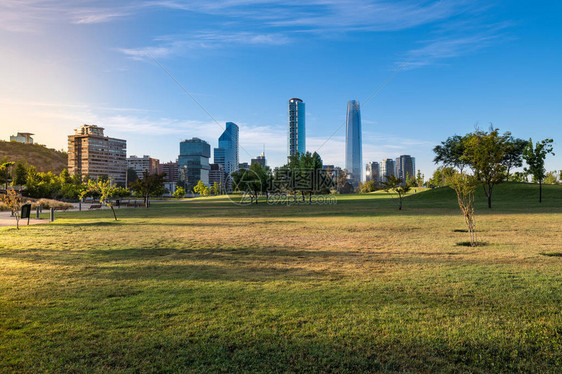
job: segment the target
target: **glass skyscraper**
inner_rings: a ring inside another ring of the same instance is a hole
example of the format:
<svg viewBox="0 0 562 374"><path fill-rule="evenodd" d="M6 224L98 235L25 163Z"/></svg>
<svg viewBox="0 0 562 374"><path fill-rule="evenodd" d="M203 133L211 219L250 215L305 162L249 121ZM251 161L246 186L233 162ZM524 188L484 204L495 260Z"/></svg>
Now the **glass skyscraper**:
<svg viewBox="0 0 562 374"><path fill-rule="evenodd" d="M206 142L198 138L193 138L191 139L180 142L180 153L178 157L179 177L180 184L181 183L189 188L195 186L198 182L200 180L207 185L209 185L209 172L210 168L209 164L210 152L210 145Z"/></svg>
<svg viewBox="0 0 562 374"><path fill-rule="evenodd" d="M227 122L225 131L220 135L218 142L218 148L214 148L214 161L215 163L223 166L225 173L229 174L238 169L239 159L239 128L234 122Z"/></svg>
<svg viewBox="0 0 562 374"><path fill-rule="evenodd" d="M400 157L396 158L395 167L395 175L405 181L409 178L415 177L415 158L408 155L400 155Z"/></svg>
<svg viewBox="0 0 562 374"><path fill-rule="evenodd" d="M349 181L355 186L359 184L362 180L363 163L362 162L362 135L360 109L359 102L355 100L348 101L347 109L346 130L346 147L345 151L346 158L345 163L349 176Z"/></svg>
<svg viewBox="0 0 562 374"><path fill-rule="evenodd" d="M385 182L388 179L386 178L395 175L395 162L393 159L387 158L388 159L383 159L381 164L380 165L380 171L381 181Z"/></svg>
<svg viewBox="0 0 562 374"><path fill-rule="evenodd" d="M297 152L303 155L306 151L306 146L305 139L306 135L305 130L305 104L301 99L295 98L289 99L288 112L289 121L288 138L288 156L294 156Z"/></svg>

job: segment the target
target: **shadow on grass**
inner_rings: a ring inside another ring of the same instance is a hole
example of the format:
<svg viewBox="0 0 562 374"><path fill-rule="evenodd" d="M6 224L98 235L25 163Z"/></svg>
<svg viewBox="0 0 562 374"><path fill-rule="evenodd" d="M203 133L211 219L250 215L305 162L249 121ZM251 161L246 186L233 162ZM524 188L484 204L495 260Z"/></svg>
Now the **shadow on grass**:
<svg viewBox="0 0 562 374"><path fill-rule="evenodd" d="M457 242L456 244L457 246L472 247L479 247L488 246L491 244L487 242L475 242L473 246L470 241L464 241L462 242Z"/></svg>
<svg viewBox="0 0 562 374"><path fill-rule="evenodd" d="M541 255L549 257L561 257L562 259L562 252L550 252L548 253L540 253Z"/></svg>

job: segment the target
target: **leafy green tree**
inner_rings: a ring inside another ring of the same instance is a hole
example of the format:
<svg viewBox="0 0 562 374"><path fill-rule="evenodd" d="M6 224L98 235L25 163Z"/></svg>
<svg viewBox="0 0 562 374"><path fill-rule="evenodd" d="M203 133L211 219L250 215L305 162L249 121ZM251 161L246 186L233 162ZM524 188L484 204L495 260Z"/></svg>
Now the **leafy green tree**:
<svg viewBox="0 0 562 374"><path fill-rule="evenodd" d="M401 178L394 175L390 175L386 179L382 184L382 187L385 192L389 193L393 192L397 194L398 198L398 210L402 210L403 203L403 199L410 190L412 186L411 184L407 183Z"/></svg>
<svg viewBox="0 0 562 374"><path fill-rule="evenodd" d="M136 195L143 197L146 208L150 207L149 206L149 196L159 196L163 195L166 191L164 185L164 174L150 174L146 169L143 173L142 179L139 179L131 185L131 189L135 192Z"/></svg>
<svg viewBox="0 0 562 374"><path fill-rule="evenodd" d="M477 244L475 231L474 212L474 191L477 189L478 181L474 176L463 173L453 169L446 177L447 179L447 184L456 192L459 206L464 217L469 235L470 245L475 247Z"/></svg>
<svg viewBox="0 0 562 374"><path fill-rule="evenodd" d="M504 155L503 162L506 168L506 180L510 180L510 172L513 168L517 168L522 167L523 163L523 153L528 143L526 140L520 139L509 136L505 143L505 151Z"/></svg>
<svg viewBox="0 0 562 374"><path fill-rule="evenodd" d="M11 180L10 168L16 163L13 162L5 162L1 164L0 165L0 185L5 185L5 189L7 190L8 188L8 184Z"/></svg>
<svg viewBox="0 0 562 374"><path fill-rule="evenodd" d="M376 191L377 187L376 182L372 180L368 181L364 182L366 183L360 183L359 190L361 194L369 193L375 191Z"/></svg>
<svg viewBox="0 0 562 374"><path fill-rule="evenodd" d="M544 165L546 157L549 154L554 155L552 143L553 143L553 139L545 139L538 142L534 145L532 139L530 139L524 151L523 156L527 164L525 171L532 175L535 180L539 182L539 202L542 202L542 182L546 176L546 170Z"/></svg>
<svg viewBox="0 0 562 374"><path fill-rule="evenodd" d="M546 175L543 183L546 184L557 184L558 182L558 175L553 171L549 171L551 172L546 173Z"/></svg>
<svg viewBox="0 0 562 374"><path fill-rule="evenodd" d="M127 185L130 186L134 183L139 179L136 170L132 168L128 168L127 171Z"/></svg>
<svg viewBox="0 0 562 374"><path fill-rule="evenodd" d="M418 187L423 187L424 185L425 179L424 181L424 176L421 172L421 170L418 170L416 178L415 183L417 186Z"/></svg>
<svg viewBox="0 0 562 374"><path fill-rule="evenodd" d="M489 132L478 130L465 136L463 159L471 168L475 177L482 186L488 202L488 208L492 208L492 196L494 187L505 180L505 175L506 167L504 163L505 157L506 142L509 140L510 134L506 133L500 136L498 129L490 129Z"/></svg>
<svg viewBox="0 0 562 374"><path fill-rule="evenodd" d="M193 187L193 191L197 194L204 196L205 189L208 187L200 180L199 180L197 184Z"/></svg>
<svg viewBox="0 0 562 374"><path fill-rule="evenodd" d="M467 165L467 163L464 157L465 151L465 137L455 135L440 143L442 144L433 148L435 154L434 163L439 164L443 164L445 167L458 168L461 173Z"/></svg>
<svg viewBox="0 0 562 374"><path fill-rule="evenodd" d="M67 169L65 169L67 168L63 169L59 175L59 178L62 184L70 184L72 183L72 179Z"/></svg>
<svg viewBox="0 0 562 374"><path fill-rule="evenodd" d="M258 199L260 194L267 194L270 181L273 176L269 168L259 163L255 163L251 165L250 169L240 169L231 174L231 176L238 192L243 192L250 197L250 203L258 204Z"/></svg>
<svg viewBox="0 0 562 374"><path fill-rule="evenodd" d="M15 186L22 186L26 184L28 171L24 164L20 162L19 161L16 165L14 173L14 180L12 181L12 185Z"/></svg>
<svg viewBox="0 0 562 374"><path fill-rule="evenodd" d="M524 172L515 172L509 177L509 181L512 182L527 182L528 180L528 173Z"/></svg>
<svg viewBox="0 0 562 374"><path fill-rule="evenodd" d="M179 199L185 197L186 193L185 189L183 187L179 186L178 186L174 192L173 195L174 198L178 198Z"/></svg>
<svg viewBox="0 0 562 374"><path fill-rule="evenodd" d="M211 187L211 194L216 195L220 195L221 193L221 187L218 182L214 182L212 186Z"/></svg>
<svg viewBox="0 0 562 374"><path fill-rule="evenodd" d="M451 174L454 168L450 167L438 167L434 172L432 176L429 180L429 184L431 188L438 187L442 187L447 185L447 175Z"/></svg>
<svg viewBox="0 0 562 374"><path fill-rule="evenodd" d="M116 213L113 206L113 201L112 203L111 198L115 193L117 189L111 185L111 180L101 179L96 181L90 179L87 183L85 190L82 192L80 197L81 199L87 196L99 196L100 203L104 204L110 208L113 214L115 221L117 221Z"/></svg>

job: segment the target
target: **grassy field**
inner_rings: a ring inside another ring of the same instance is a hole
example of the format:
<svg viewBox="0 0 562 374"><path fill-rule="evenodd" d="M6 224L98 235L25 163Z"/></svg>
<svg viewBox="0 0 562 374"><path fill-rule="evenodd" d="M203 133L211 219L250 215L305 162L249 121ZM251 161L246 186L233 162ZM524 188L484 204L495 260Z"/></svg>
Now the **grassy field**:
<svg viewBox="0 0 562 374"><path fill-rule="evenodd" d="M485 208L485 199L478 197L476 221L479 239L488 245L473 248L456 245L468 239L453 191L444 188L408 196L400 213L395 202L383 194L339 196L335 206L236 206L224 198L202 198L179 202L154 203L150 209L118 209L119 222L113 222L109 211L59 213L55 223L15 229L0 229L0 372L308 372L517 372L560 373L562 366L562 186L545 186L543 205L538 203L537 186L507 183L498 187L492 211Z"/></svg>

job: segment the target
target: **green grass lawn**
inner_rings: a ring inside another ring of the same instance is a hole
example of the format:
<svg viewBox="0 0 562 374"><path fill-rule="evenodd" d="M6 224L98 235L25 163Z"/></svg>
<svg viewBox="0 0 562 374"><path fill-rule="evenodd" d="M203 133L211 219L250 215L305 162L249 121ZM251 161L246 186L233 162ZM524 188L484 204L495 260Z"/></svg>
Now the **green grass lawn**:
<svg viewBox="0 0 562 374"><path fill-rule="evenodd" d="M55 223L14 229L0 228L0 372L350 372L521 372L556 373L562 371L562 186L545 186L543 204L538 203L538 186L523 184L499 185L490 211L483 197L478 195L476 214L478 239L488 245L473 248L456 245L468 239L453 191L444 188L408 196L400 213L394 201L384 194L338 196L337 205L287 206L236 206L224 198L201 198L176 202L154 203L150 209L117 209L118 222L113 222L110 210L58 213Z"/></svg>

